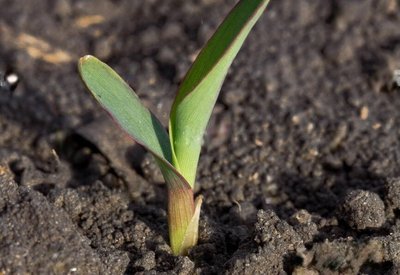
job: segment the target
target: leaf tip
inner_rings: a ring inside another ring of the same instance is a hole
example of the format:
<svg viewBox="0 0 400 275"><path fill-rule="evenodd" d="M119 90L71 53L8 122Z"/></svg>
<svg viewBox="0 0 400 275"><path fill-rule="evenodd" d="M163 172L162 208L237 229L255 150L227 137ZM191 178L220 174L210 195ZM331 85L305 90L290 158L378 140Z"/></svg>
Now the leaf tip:
<svg viewBox="0 0 400 275"><path fill-rule="evenodd" d="M92 60L96 60L96 58L94 56L90 55L86 55L84 56L79 59L78 66L80 68L82 68L83 65L88 62Z"/></svg>
<svg viewBox="0 0 400 275"><path fill-rule="evenodd" d="M91 55L86 55L82 57L78 60L81 62L84 62L89 60L90 59L94 59L95 57Z"/></svg>

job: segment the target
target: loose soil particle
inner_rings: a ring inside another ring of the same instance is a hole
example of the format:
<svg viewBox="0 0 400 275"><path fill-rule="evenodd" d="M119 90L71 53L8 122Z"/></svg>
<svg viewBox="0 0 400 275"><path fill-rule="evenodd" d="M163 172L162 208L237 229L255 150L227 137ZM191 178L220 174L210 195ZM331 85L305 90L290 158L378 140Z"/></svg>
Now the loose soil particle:
<svg viewBox="0 0 400 275"><path fill-rule="evenodd" d="M87 1L0 0L0 123L0 273L65 274L387 274L399 274L400 262L399 178L400 174L400 104L399 87L394 80L395 69L400 69L400 3L394 0L280 0L273 0L236 59L222 90L206 135L198 173L196 193L205 197L201 215L199 243L186 257L172 257L168 242L166 215L166 188L150 157L127 139L125 135L102 118L104 113L84 89L76 70L76 58L89 53L99 56L112 66L133 86L145 103L166 123L174 92L201 47L236 0L149 1L109 0ZM15 72L21 80L14 91L2 81L7 72Z"/></svg>
<svg viewBox="0 0 400 275"><path fill-rule="evenodd" d="M351 227L358 230L377 228L379 228L384 224L385 220L385 212L384 203L376 193L360 190L354 190L345 196L345 201L344 201L339 214L348 224Z"/></svg>

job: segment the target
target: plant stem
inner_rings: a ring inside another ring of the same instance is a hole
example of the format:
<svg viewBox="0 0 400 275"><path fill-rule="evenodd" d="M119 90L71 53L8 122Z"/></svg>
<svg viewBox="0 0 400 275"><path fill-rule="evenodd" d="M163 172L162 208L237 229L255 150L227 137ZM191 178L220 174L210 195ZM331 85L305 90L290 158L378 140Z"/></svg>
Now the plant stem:
<svg viewBox="0 0 400 275"><path fill-rule="evenodd" d="M180 255L187 254L188 247L183 247L185 237L189 224L192 219L195 210L193 190L188 188L177 188L173 189L169 188L168 193L168 216L169 234L171 247L174 255ZM196 243L192 244L193 247Z"/></svg>

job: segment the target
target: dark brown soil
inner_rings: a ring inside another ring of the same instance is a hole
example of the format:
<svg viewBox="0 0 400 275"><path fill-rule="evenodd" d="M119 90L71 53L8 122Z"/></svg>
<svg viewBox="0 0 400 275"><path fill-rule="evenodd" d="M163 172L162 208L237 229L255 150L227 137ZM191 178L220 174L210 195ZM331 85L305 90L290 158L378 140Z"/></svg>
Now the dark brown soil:
<svg viewBox="0 0 400 275"><path fill-rule="evenodd" d="M198 51L236 0L176 0L160 1L98 0L94 1L74 0L0 0L0 77L4 80L4 74L17 73L21 81L14 92L6 81L0 81L0 274L326 274L400 274L400 90L393 78L395 70L400 68L400 2L395 0L273 0L236 59L224 85L207 133L200 162L196 192L205 198L201 215L199 243L187 257L172 257L168 242L166 216L166 188L151 158L113 125L83 87L76 69L77 58L90 52L109 63L134 87L145 103L165 122L178 84Z"/></svg>

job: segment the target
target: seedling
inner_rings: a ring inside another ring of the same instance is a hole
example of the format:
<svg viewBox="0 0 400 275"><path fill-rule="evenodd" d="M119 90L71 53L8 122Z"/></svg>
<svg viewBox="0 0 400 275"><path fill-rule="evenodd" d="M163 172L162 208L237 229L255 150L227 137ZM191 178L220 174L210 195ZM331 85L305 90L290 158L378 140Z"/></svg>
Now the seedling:
<svg viewBox="0 0 400 275"><path fill-rule="evenodd" d="M79 61L79 71L84 82L95 98L110 114L115 120L135 141L143 146L154 156L167 184L168 194L168 219L170 243L174 255L185 255L191 247L197 244L199 219L202 197L198 196L195 201L193 191L201 146L203 136L224 79L232 62L250 31L267 6L269 0L241 0L232 10L202 50L180 85L171 109L169 123L169 135L157 118L145 107L141 103L137 95L120 76L107 65L93 56L84 56Z"/></svg>

